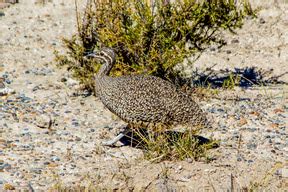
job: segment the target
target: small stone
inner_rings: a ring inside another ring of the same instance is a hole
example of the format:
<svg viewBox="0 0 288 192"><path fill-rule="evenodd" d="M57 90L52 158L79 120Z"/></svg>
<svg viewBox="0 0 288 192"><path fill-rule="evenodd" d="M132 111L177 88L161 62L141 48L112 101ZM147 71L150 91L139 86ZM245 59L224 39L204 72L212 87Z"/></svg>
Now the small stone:
<svg viewBox="0 0 288 192"><path fill-rule="evenodd" d="M16 98L21 100L22 101L20 102L29 103L32 99L26 96L24 95L26 94L20 94L20 95L16 97Z"/></svg>
<svg viewBox="0 0 288 192"><path fill-rule="evenodd" d="M176 168L176 172L180 172L183 168L181 165Z"/></svg>
<svg viewBox="0 0 288 192"><path fill-rule="evenodd" d="M275 138L274 142L276 145L280 145L282 141L280 138Z"/></svg>
<svg viewBox="0 0 288 192"><path fill-rule="evenodd" d="M266 21L262 18L260 18L259 22L260 24L264 24Z"/></svg>
<svg viewBox="0 0 288 192"><path fill-rule="evenodd" d="M278 169L277 169L274 174L281 177L286 178L288 178L288 168L286 167Z"/></svg>
<svg viewBox="0 0 288 192"><path fill-rule="evenodd" d="M284 110L280 108L277 108L273 110L275 114L276 112L276 114L279 113L284 113L285 111Z"/></svg>
<svg viewBox="0 0 288 192"><path fill-rule="evenodd" d="M40 89L40 86L36 85L38 86L33 87L32 91L34 92Z"/></svg>
<svg viewBox="0 0 288 192"><path fill-rule="evenodd" d="M40 168L32 168L30 171L37 174L41 174L42 173L42 169Z"/></svg>
<svg viewBox="0 0 288 192"><path fill-rule="evenodd" d="M5 16L5 13L1 11L0 12L0 17Z"/></svg>
<svg viewBox="0 0 288 192"><path fill-rule="evenodd" d="M247 124L248 123L246 118L242 117L241 117L238 123L239 126L242 126Z"/></svg>
<svg viewBox="0 0 288 192"><path fill-rule="evenodd" d="M3 87L5 88L0 88L0 96L4 96L12 94L15 94L15 90L11 89L7 87Z"/></svg>
<svg viewBox="0 0 288 192"><path fill-rule="evenodd" d="M243 160L243 156L240 154L238 154L237 157L237 161L239 162Z"/></svg>
<svg viewBox="0 0 288 192"><path fill-rule="evenodd" d="M37 115L35 118L35 125L40 128L50 128L50 127L52 123L51 117L45 114L40 114L42 115Z"/></svg>
<svg viewBox="0 0 288 192"><path fill-rule="evenodd" d="M248 163L253 163L255 161L251 160L248 160Z"/></svg>
<svg viewBox="0 0 288 192"><path fill-rule="evenodd" d="M72 121L72 125L76 127L80 125L79 124L77 121Z"/></svg>
<svg viewBox="0 0 288 192"><path fill-rule="evenodd" d="M71 88L72 87L76 86L80 83L79 82L73 79L69 78L69 80L68 78L66 82L65 82L67 86Z"/></svg>
<svg viewBox="0 0 288 192"><path fill-rule="evenodd" d="M271 136L269 135L265 135L266 140L267 139L271 138Z"/></svg>
<svg viewBox="0 0 288 192"><path fill-rule="evenodd" d="M252 150L257 148L257 145L254 143L248 143L247 146L248 149Z"/></svg>
<svg viewBox="0 0 288 192"><path fill-rule="evenodd" d="M52 156L51 159L53 161L60 161L60 158L56 156Z"/></svg>
<svg viewBox="0 0 288 192"><path fill-rule="evenodd" d="M257 128L248 128L247 129L249 132L253 132L257 131Z"/></svg>
<svg viewBox="0 0 288 192"><path fill-rule="evenodd" d="M62 77L60 81L62 82L66 82L68 80L64 77Z"/></svg>
<svg viewBox="0 0 288 192"><path fill-rule="evenodd" d="M211 47L210 50L211 52L216 51L216 48L215 47Z"/></svg>
<svg viewBox="0 0 288 192"><path fill-rule="evenodd" d="M233 44L239 43L239 40L238 39L234 39L230 42Z"/></svg>

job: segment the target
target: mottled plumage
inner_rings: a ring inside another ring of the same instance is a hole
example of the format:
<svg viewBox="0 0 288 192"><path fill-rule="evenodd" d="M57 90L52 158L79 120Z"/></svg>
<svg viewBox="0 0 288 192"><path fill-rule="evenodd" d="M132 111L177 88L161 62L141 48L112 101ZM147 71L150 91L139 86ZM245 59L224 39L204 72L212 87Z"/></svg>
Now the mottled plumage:
<svg viewBox="0 0 288 192"><path fill-rule="evenodd" d="M112 112L118 116L124 121L128 123L130 127L137 128L146 128L150 130L153 130L161 128L162 130L171 129L175 127L182 127L194 128L206 126L207 122L206 116L195 101L189 96L182 91L176 88L176 86L169 82L158 77L141 75L114 77L107 76L109 73L115 62L116 55L112 49L108 48L105 48L98 54L93 53L88 56L100 59L104 61L99 71L95 77L95 86L96 92L105 106Z"/></svg>

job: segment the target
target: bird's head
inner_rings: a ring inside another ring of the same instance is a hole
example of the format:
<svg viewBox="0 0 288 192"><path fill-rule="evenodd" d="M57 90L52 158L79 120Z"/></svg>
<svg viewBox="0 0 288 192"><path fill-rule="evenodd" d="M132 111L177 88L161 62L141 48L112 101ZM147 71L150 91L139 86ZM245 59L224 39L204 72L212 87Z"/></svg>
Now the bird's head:
<svg viewBox="0 0 288 192"><path fill-rule="evenodd" d="M114 50L112 48L104 47L97 51L90 53L84 57L87 58L95 58L100 60L107 64L114 64L116 60L116 54Z"/></svg>

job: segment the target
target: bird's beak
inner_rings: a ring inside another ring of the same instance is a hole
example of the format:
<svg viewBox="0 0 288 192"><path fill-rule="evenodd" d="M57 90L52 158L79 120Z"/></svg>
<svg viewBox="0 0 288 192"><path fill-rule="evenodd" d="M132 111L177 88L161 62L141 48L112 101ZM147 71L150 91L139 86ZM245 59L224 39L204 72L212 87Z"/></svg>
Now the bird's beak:
<svg viewBox="0 0 288 192"><path fill-rule="evenodd" d="M94 58L98 56L99 55L95 52L92 52L88 53L88 54L83 57L85 58Z"/></svg>

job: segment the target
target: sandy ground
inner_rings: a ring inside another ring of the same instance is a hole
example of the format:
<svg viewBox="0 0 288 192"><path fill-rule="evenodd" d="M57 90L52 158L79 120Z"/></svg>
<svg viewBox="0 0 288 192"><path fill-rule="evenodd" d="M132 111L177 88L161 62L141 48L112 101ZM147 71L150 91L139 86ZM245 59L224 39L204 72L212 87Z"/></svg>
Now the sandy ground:
<svg viewBox="0 0 288 192"><path fill-rule="evenodd" d="M222 91L216 96L200 102L201 107L208 113L213 123L213 130L205 130L201 135L221 140L219 148L211 150L210 155L215 159L211 163L188 161L152 163L143 159L143 151L127 146L112 148L100 146L101 141L114 136L122 122L107 110L96 97L76 94L77 84L66 71L59 69L55 66L53 50L65 50L61 46L61 37L69 37L76 31L74 5L73 0L48 2L44 5L36 4L31 0L26 0L0 11L5 12L5 16L0 16L0 77L5 77L5 87L15 90L15 93L8 96L0 96L0 191L10 187L18 190L45 191L60 183L67 186L81 185L86 186L90 184L99 188L128 191L231 191L251 189L262 191L284 191L288 189L288 176L287 85L253 86L246 89L238 88ZM204 52L194 67L204 68L215 65L215 69L255 67L267 70L273 69L272 76L278 76L281 81L288 82L287 72L288 60L288 4L284 2L264 1L258 19L249 19L241 29L237 30L237 35L227 34L227 45L221 49L212 48ZM47 129L50 119L55 122L51 128ZM252 1L255 6L261 3ZM63 78L68 80L62 83Z"/></svg>

